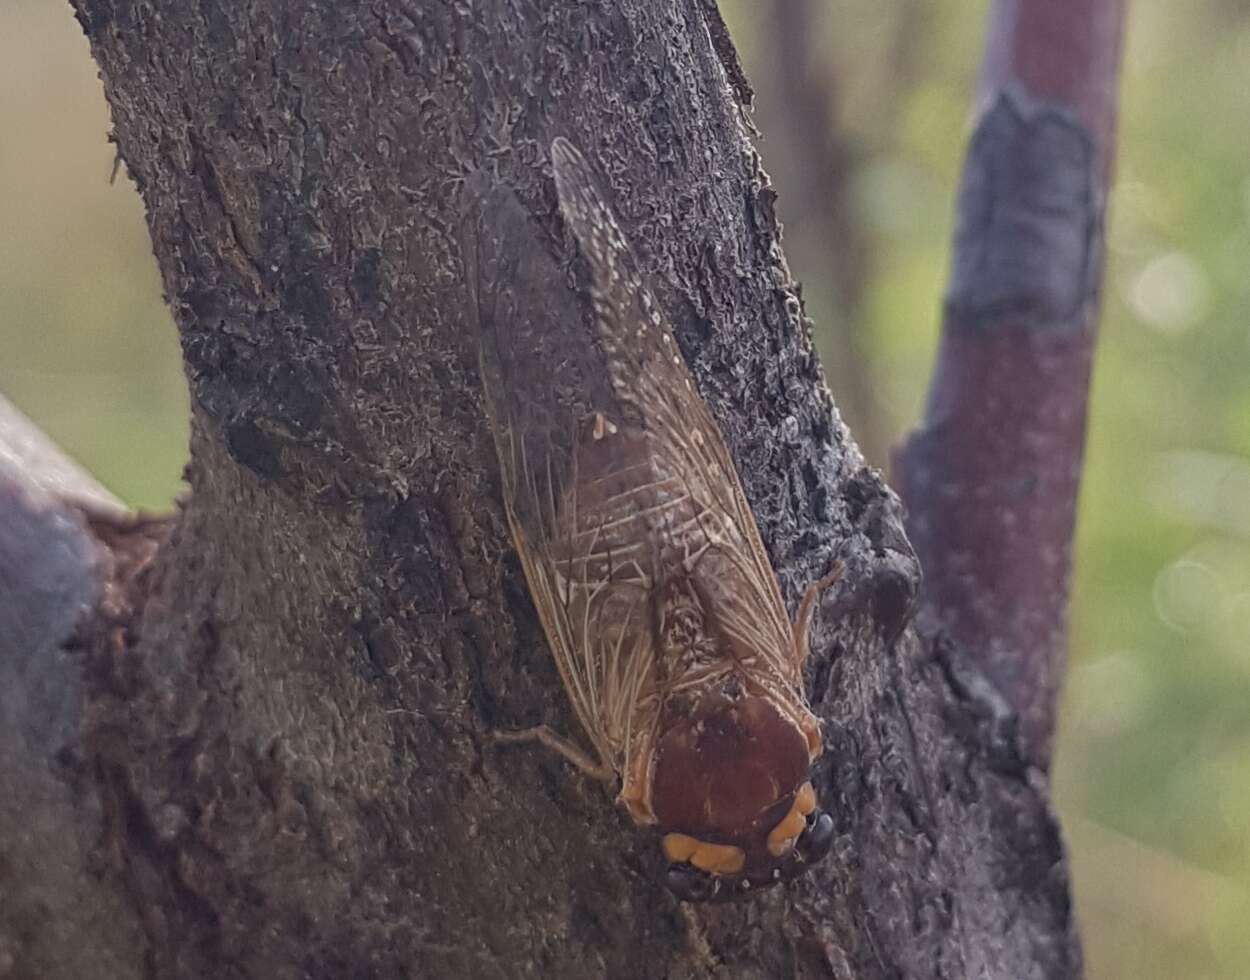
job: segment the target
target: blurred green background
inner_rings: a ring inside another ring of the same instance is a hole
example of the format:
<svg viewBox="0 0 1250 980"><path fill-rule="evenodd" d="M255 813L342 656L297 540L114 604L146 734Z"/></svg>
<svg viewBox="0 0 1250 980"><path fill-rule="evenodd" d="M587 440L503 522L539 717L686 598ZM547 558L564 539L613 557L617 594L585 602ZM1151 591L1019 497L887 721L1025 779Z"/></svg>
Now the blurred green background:
<svg viewBox="0 0 1250 980"><path fill-rule="evenodd" d="M1117 187L1113 195L1105 301L1080 518L1072 651L1054 782L1074 859L1078 907L1093 980L1229 979L1250 977L1250 128L1250 14L1243 0L1195 4L1134 0L1125 55ZM923 404L947 265L950 224L986 10L985 0L729 1L722 4L757 92L763 156L779 187L790 263L803 283L835 395L877 464L915 421ZM164 508L176 492L185 455L187 400L174 329L164 304L137 197L123 170L113 185L108 113L86 44L66 5L46 0L5 0L0 8L0 389L114 491L137 507ZM814 153L835 163L831 172L810 167Z"/></svg>

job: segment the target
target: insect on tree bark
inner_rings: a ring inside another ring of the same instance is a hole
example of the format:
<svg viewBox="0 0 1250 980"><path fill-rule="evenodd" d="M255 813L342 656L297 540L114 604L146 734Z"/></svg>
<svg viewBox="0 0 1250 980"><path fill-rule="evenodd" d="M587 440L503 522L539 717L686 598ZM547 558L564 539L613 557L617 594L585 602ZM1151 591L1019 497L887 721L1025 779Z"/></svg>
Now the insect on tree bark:
<svg viewBox="0 0 1250 980"><path fill-rule="evenodd" d="M595 777L621 780L619 799L637 824L660 830L672 891L691 900L724 900L794 876L829 851L833 820L820 811L807 771L822 749L820 727L801 690L808 629L819 592L836 578L838 570L808 588L793 628L724 439L696 387L671 330L584 156L567 141L557 137L551 151L560 211L589 270L595 337L581 350L550 350L543 326L551 317L584 315L569 299L529 295L526 284L556 279L529 274L526 263L553 261L516 196L481 173L468 183L464 252L478 330L483 391L498 454L506 515L534 602L575 713L593 746L593 757L545 726L502 735L502 741L540 740Z"/></svg>

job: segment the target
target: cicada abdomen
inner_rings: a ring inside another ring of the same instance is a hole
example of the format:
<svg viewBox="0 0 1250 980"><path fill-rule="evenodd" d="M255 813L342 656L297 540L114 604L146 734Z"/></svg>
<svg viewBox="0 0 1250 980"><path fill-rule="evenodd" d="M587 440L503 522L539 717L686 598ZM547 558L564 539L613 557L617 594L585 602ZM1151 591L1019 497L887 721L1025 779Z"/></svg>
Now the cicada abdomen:
<svg viewBox="0 0 1250 980"><path fill-rule="evenodd" d="M794 630L720 430L697 390L667 322L586 161L567 140L554 141L552 158L561 212L589 268L596 334L586 344L551 347L568 329L543 329L567 314L565 297L526 295L557 286L556 277L523 268L537 253L515 254L526 215L511 195L488 197L479 210L493 231L485 233L481 221L465 255L480 271L483 254L494 257L495 301L478 307L483 385L500 463L506 512L526 578L573 706L594 748L595 759L544 729L531 732L589 771L621 777L620 801L638 824L658 827L670 866L668 884L682 897L707 900L734 897L795 874L829 850L833 822L819 811L808 770L821 749L819 726L803 696L801 671L818 583L807 591Z"/></svg>

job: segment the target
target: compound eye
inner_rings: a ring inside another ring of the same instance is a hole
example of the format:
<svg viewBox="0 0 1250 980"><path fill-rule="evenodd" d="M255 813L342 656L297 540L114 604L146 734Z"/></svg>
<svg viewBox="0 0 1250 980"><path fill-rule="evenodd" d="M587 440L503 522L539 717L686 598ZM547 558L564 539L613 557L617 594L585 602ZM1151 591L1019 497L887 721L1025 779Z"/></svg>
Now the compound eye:
<svg viewBox="0 0 1250 980"><path fill-rule="evenodd" d="M833 820L829 814L816 810L809 815L807 824L795 844L795 853L807 864L817 863L827 855L831 848L834 836Z"/></svg>

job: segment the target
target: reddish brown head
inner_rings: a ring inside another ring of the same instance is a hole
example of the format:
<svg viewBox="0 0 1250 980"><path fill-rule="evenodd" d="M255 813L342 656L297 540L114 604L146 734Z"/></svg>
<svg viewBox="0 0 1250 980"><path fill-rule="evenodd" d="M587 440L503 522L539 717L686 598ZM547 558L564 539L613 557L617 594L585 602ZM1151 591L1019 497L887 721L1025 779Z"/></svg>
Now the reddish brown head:
<svg viewBox="0 0 1250 980"><path fill-rule="evenodd" d="M680 897L695 900L729 899L795 875L827 853L832 839L832 819L816 810L814 791L807 780L811 757L807 738L794 723L781 715L765 697L749 694L733 697L718 693L702 697L695 708L670 718L658 743L652 783L652 806L664 839L664 850L672 863L668 884Z"/></svg>

